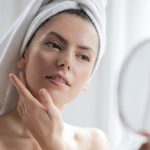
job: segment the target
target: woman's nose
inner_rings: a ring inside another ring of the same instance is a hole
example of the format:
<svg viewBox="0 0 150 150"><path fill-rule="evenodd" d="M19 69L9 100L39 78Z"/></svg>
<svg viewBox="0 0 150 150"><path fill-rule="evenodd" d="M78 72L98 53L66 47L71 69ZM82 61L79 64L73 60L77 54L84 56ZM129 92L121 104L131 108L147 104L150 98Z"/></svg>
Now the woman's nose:
<svg viewBox="0 0 150 150"><path fill-rule="evenodd" d="M59 57L57 61L57 66L59 69L63 69L65 71L70 71L72 66L72 54L70 53L65 53L60 56Z"/></svg>

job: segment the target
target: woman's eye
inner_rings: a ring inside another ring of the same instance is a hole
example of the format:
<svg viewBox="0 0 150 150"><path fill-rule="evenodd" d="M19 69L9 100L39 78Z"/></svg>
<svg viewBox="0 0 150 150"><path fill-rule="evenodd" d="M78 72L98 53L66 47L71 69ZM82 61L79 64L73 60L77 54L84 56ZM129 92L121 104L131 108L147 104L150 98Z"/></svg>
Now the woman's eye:
<svg viewBox="0 0 150 150"><path fill-rule="evenodd" d="M47 46L55 49L62 50L61 46L54 42L48 41L50 42L46 42L46 44Z"/></svg>
<svg viewBox="0 0 150 150"><path fill-rule="evenodd" d="M82 60L90 62L90 58L88 56L84 55L81 55L79 56Z"/></svg>

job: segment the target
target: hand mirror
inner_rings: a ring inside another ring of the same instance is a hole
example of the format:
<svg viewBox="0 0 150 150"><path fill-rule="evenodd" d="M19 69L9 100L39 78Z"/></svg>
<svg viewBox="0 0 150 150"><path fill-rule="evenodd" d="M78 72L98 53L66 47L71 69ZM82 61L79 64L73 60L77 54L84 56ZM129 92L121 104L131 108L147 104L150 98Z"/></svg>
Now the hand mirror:
<svg viewBox="0 0 150 150"><path fill-rule="evenodd" d="M117 90L119 115L122 122L125 128L129 129L130 131L138 134L143 135L146 137L150 134L150 39L142 42L135 47L130 53L125 60L122 66L119 77ZM126 150L128 150L127 147Z"/></svg>

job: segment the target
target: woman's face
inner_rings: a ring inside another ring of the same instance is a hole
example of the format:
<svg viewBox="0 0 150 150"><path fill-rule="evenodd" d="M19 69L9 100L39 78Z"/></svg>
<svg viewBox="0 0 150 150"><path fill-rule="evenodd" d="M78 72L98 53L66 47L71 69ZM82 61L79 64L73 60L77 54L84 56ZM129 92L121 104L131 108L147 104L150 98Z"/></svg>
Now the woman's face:
<svg viewBox="0 0 150 150"><path fill-rule="evenodd" d="M57 107L61 109L62 106L68 102L76 97L86 86L86 84L91 74L93 68L97 53L98 49L98 36L94 27L91 23L75 15L65 14L59 14L54 17L40 28L35 35L32 40L30 44L26 50L24 61L25 67L24 65L24 70L26 77L26 81L29 89L34 96L40 101L38 93L41 88L47 89L49 93Z"/></svg>

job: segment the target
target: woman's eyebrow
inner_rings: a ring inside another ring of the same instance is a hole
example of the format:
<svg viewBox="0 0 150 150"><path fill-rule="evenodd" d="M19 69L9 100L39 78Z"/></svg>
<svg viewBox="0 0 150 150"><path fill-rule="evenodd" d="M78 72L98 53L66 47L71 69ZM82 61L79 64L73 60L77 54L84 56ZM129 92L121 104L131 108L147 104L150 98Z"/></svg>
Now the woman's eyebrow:
<svg viewBox="0 0 150 150"><path fill-rule="evenodd" d="M62 41L62 42L67 44L69 42L67 40L58 33L53 31L52 31L48 33L48 35L52 35L56 37L61 41Z"/></svg>
<svg viewBox="0 0 150 150"><path fill-rule="evenodd" d="M94 50L90 47L80 45L76 46L80 49L90 51L94 52Z"/></svg>
<svg viewBox="0 0 150 150"><path fill-rule="evenodd" d="M52 35L56 37L61 41L66 44L68 44L68 41L62 36L58 33L53 31L52 31L48 33L48 35ZM90 51L93 52L96 51L90 47L81 45L77 45L77 48L84 50Z"/></svg>

